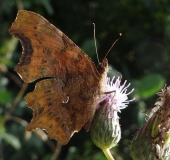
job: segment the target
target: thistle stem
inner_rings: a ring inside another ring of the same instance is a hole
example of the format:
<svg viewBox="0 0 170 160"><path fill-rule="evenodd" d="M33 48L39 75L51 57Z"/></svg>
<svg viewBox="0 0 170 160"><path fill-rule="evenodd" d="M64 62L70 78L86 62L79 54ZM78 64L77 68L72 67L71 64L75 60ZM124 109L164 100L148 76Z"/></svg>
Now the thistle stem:
<svg viewBox="0 0 170 160"><path fill-rule="evenodd" d="M103 151L108 160L115 160L112 155L109 149L103 149Z"/></svg>

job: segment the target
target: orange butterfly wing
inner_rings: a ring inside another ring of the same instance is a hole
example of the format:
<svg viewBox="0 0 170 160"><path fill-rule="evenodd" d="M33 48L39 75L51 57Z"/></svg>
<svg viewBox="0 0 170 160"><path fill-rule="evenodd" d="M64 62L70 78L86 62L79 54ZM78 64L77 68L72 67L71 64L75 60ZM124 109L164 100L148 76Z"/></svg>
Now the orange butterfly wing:
<svg viewBox="0 0 170 160"><path fill-rule="evenodd" d="M27 94L25 98L27 105L34 110L33 114L33 118L28 126L28 130L39 128L45 129L48 133L50 138L54 138L58 140L63 144L67 143L74 132L78 131L83 127L88 130L94 115L95 109L100 100L101 93L103 93L105 88L105 79L107 71L107 61L105 58L98 70L91 59L67 37L67 36L41 16L33 12L21 10L18 13L17 17L9 31L9 32L22 41L23 51L19 64L16 66L15 70L25 82L31 82L43 77L47 78L37 83L34 91Z"/></svg>
<svg viewBox="0 0 170 160"><path fill-rule="evenodd" d="M39 78L44 77L54 77L58 76L64 79L68 77L72 77L72 76L76 77L83 74L96 76L97 79L100 76L92 60L79 48L63 33L58 29L47 21L46 19L39 15L33 12L21 10L18 13L17 17L9 31L12 34L19 39L20 39L23 46L23 53L21 57L18 65L16 66L15 71L20 74L22 79L27 82L31 82Z"/></svg>

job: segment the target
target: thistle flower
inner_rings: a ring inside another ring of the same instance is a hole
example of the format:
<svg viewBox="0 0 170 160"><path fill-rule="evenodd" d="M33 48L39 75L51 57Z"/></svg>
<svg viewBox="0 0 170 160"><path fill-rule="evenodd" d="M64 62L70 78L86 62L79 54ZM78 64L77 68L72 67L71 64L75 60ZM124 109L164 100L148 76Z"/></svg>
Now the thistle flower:
<svg viewBox="0 0 170 160"><path fill-rule="evenodd" d="M112 79L108 78L107 77L107 82L105 94L100 103L98 104L93 123L91 129L91 138L95 145L102 149L108 159L113 159L110 153L109 149L115 146L119 141L121 137L121 131L119 123L119 117L117 113L118 112L122 109L126 108L130 101L132 101L133 100L128 100L128 95L134 91L132 90L128 93L127 94L127 89L130 85L129 83L126 87L126 80L123 85L120 84L120 80L119 78L114 82L114 76Z"/></svg>
<svg viewBox="0 0 170 160"><path fill-rule="evenodd" d="M132 143L131 141L130 147L131 157L135 160L169 160L170 158L170 87L167 87L162 90L163 91L158 93L159 98L155 104L155 107L150 110L151 111L151 115L149 116L147 121L145 125L139 130L133 138Z"/></svg>

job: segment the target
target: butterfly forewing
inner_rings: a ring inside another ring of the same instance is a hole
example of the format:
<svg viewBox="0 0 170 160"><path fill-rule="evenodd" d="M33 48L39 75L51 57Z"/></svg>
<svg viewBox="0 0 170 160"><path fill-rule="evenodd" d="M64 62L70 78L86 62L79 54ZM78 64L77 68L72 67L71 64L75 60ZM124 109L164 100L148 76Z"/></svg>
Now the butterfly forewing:
<svg viewBox="0 0 170 160"><path fill-rule="evenodd" d="M78 131L83 127L88 130L94 115L95 109L100 100L105 88L105 82L107 70L107 59L104 60L101 66L102 70L98 70L91 59L78 47L67 36L41 16L33 12L21 10L23 11L19 11L16 19L9 30L9 32L21 41L23 48L23 52L19 63L16 67L15 70L25 82L31 82L43 77L47 78L37 83L34 91L27 94L25 98L28 107L33 108L33 118L28 126L28 130L32 130L38 128L45 129L48 133L50 138L54 138L58 140L63 144L67 143L74 132Z"/></svg>

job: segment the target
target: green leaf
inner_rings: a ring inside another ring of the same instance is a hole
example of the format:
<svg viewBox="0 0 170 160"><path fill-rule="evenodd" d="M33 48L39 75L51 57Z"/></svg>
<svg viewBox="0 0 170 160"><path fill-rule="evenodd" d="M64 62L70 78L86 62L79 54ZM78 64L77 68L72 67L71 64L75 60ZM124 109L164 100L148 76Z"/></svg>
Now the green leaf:
<svg viewBox="0 0 170 160"><path fill-rule="evenodd" d="M3 140L9 144L14 148L17 150L21 148L21 144L19 140L19 139L12 135L5 132L4 132L0 134L0 140Z"/></svg>
<svg viewBox="0 0 170 160"><path fill-rule="evenodd" d="M12 37L11 39L4 42L0 47L0 63L5 64L5 65L10 67L13 66L14 66L14 64L11 60L12 58L12 54L14 51L17 45L18 41L16 38Z"/></svg>
<svg viewBox="0 0 170 160"><path fill-rule="evenodd" d="M70 147L68 151L67 155L65 159L67 160L71 160L75 159L75 157L77 152L77 148L75 147Z"/></svg>
<svg viewBox="0 0 170 160"><path fill-rule="evenodd" d="M42 4L46 9L46 10L48 13L50 15L54 14L53 6L51 4L49 0L44 0L39 2L43 3Z"/></svg>
<svg viewBox="0 0 170 160"><path fill-rule="evenodd" d="M4 133L5 131L5 127L2 125L0 125L0 134ZM2 119L2 116L0 116L0 123Z"/></svg>
<svg viewBox="0 0 170 160"><path fill-rule="evenodd" d="M93 160L106 160L106 158L104 154L102 153L104 152L100 152L98 153L93 156Z"/></svg>
<svg viewBox="0 0 170 160"><path fill-rule="evenodd" d="M154 95L163 88L165 84L165 80L164 77L159 74L150 74L144 77L138 82L137 89L136 91L138 92L137 94L142 98L148 98Z"/></svg>
<svg viewBox="0 0 170 160"><path fill-rule="evenodd" d="M6 91L0 91L0 102L1 104L5 104L11 101L12 99L12 94L10 92Z"/></svg>
<svg viewBox="0 0 170 160"><path fill-rule="evenodd" d="M86 40L85 40L81 47L81 49L91 57L92 57L96 54L94 42L94 39L88 39Z"/></svg>

